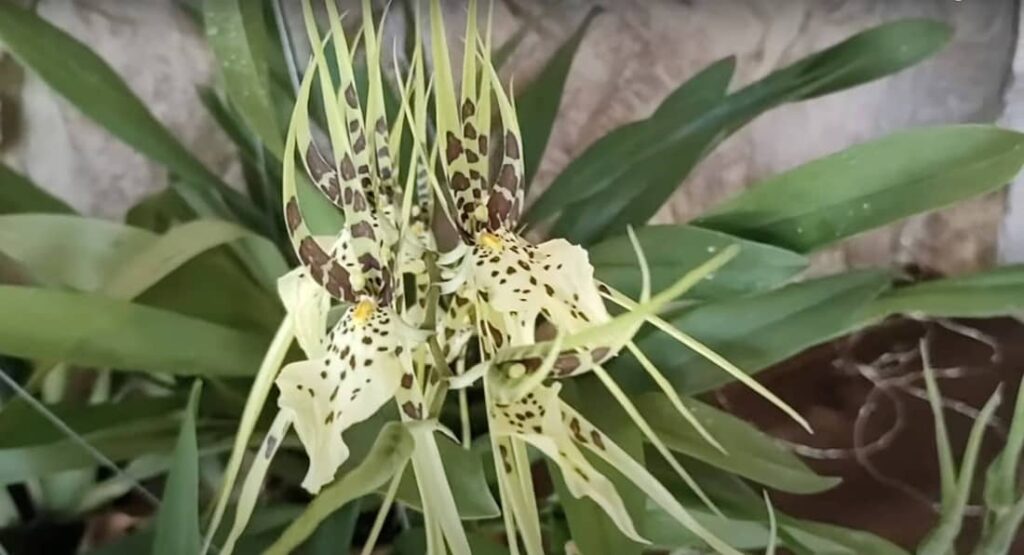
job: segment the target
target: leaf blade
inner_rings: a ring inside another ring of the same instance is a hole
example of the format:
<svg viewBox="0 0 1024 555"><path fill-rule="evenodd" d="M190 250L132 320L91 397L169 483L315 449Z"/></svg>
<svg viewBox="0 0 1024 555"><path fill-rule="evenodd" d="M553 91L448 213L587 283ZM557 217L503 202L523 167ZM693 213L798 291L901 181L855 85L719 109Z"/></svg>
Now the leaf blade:
<svg viewBox="0 0 1024 555"><path fill-rule="evenodd" d="M735 244L740 246L739 254L725 266L687 292L686 298L707 300L724 298L769 289L783 283L805 268L809 262L804 256L774 246L743 240L733 236L687 225L657 225L638 228L635 232L651 270L651 288L656 291L664 289L696 265L694 261L702 260ZM639 295L640 273L635 253L627 235L618 235L588 248L589 257L595 268L597 278L634 299Z"/></svg>
<svg viewBox="0 0 1024 555"><path fill-rule="evenodd" d="M16 286L0 286L0 305L6 313L22 315L16 322L4 318L0 325L0 352L19 357L63 361L81 365L164 372L177 375L250 376L259 365L259 358L268 340L261 334L247 333L167 311L99 296ZM182 350L178 345L189 345Z"/></svg>
<svg viewBox="0 0 1024 555"><path fill-rule="evenodd" d="M73 209L62 200L46 191L24 176L16 172L4 163L0 162L0 215L4 214L38 212L51 213L74 213Z"/></svg>
<svg viewBox="0 0 1024 555"><path fill-rule="evenodd" d="M165 487L165 494L157 515L153 551L154 555L178 555L188 553L198 553L200 538L198 514L199 496L199 489L198 449L196 431L196 417L202 382L196 381L193 386L175 447L171 469Z"/></svg>
<svg viewBox="0 0 1024 555"><path fill-rule="evenodd" d="M265 64L267 45L266 31L261 4L257 2L241 2L237 0L204 0L202 8L207 39L218 61L229 98L248 125L275 156L281 157L284 146L280 128L271 99L269 69Z"/></svg>
<svg viewBox="0 0 1024 555"><path fill-rule="evenodd" d="M541 161L554 125L567 78L575 55L592 21L600 12L600 8L591 8L575 31L563 42L549 59L540 73L516 98L516 104L522 137L525 172L524 183L529 186Z"/></svg>
<svg viewBox="0 0 1024 555"><path fill-rule="evenodd" d="M859 233L920 212L936 209L971 196L991 191L1004 185L1017 173L1024 162L1024 135L990 126L972 125L953 125L900 132L809 163L758 184L716 208L696 221L696 225L806 253Z"/></svg>
<svg viewBox="0 0 1024 555"><path fill-rule="evenodd" d="M884 272L863 271L798 283L776 290L754 295L700 304L665 320L706 345L748 373L753 374L804 349L846 333L864 324L858 313L890 284ZM642 331L635 342L682 394L695 395L712 389L730 381L730 377L708 361L691 351L682 350L673 340L651 331ZM648 384L642 384L634 378L640 374L630 370L631 358L623 354L609 366L631 386L642 389L653 388Z"/></svg>

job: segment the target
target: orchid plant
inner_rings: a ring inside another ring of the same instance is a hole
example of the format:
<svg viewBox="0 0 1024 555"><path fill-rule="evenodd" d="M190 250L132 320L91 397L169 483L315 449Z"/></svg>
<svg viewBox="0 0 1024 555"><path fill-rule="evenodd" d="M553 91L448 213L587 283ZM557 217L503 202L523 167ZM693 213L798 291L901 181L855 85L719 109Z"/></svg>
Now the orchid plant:
<svg viewBox="0 0 1024 555"><path fill-rule="evenodd" d="M645 321L658 322L656 312L735 256L736 248L719 253L652 298L648 267L635 236L631 236L643 280L639 304L597 280L585 249L559 238L535 245L517 232L523 201L522 141L516 111L491 64L490 32L480 34L476 1L468 4L461 92L454 85L442 13L436 0L429 7L434 74L428 78L419 42L402 88L403 115L389 128L384 111L381 34L365 0L361 31L368 81L368 99L364 110L356 91L353 56L358 46L348 40L333 2L325 3L331 36L321 39L309 1L302 4L313 55L301 83L285 146L283 199L286 228L301 265L281 280L281 295L308 359L285 366L277 378L280 413L246 482L257 484L291 422L310 458L303 487L315 495L349 457L343 434L393 398L416 441L412 456L426 525L429 553L469 553L469 548L434 440L429 407L447 388L429 386L443 382L462 390L482 378L488 427L509 546L532 555L545 553L527 447L532 447L554 461L573 496L593 498L627 537L644 543L614 485L584 456L584 450L610 463L680 523L721 553L740 553L702 526L645 468L559 396L559 381L594 372L678 475L713 511L717 508L675 458L602 365L628 346L678 409L715 447L722 449L630 339ZM333 239L318 240L306 225L296 187L296 156L303 158L308 179L344 216L344 226ZM402 264L423 257L439 243L426 225L435 221L432 207L438 207L439 224L454 227L458 240L452 249L428 257L441 265L440 272L428 272L423 264ZM330 145L329 153L321 151L313 137L308 105L315 80L319 83ZM696 341L675 330L670 333L701 350L805 424L791 408ZM391 153L400 150L406 118L414 144L406 167L399 167ZM230 553L251 509L239 510L226 548ZM345 305L341 318L326 332L329 297ZM407 276L425 283L407 298L399 283ZM427 118L427 81L431 82L434 119ZM614 319L605 304L607 298L626 310ZM323 51L332 44L337 65L332 72ZM426 320L441 305L457 315ZM454 374L446 369L454 359L458 368L470 370ZM496 105L498 126L492 131L492 108ZM402 256L408 243L417 256Z"/></svg>
<svg viewBox="0 0 1024 555"><path fill-rule="evenodd" d="M719 60L678 87L649 117L614 130L585 150L530 204L525 193L551 130L571 61L592 17L587 16L534 81L514 91L501 67L523 33L495 46L490 5L465 4L466 26L448 27L440 0L373 13L373 2L341 14L335 3L205 0L194 12L221 64L218 86L200 93L210 112L238 147L247 193L227 187L175 141L101 59L32 12L0 2L0 38L19 61L104 127L173 171L174 187L135 206L124 225L81 216L5 166L0 166L0 306L24 318L0 320L0 352L16 358L14 372L0 366L0 377L17 398L0 397L0 478L50 514L89 514L125 494L153 502L157 522L102 553L139 552L147 541L157 554L250 552L291 553L329 532L330 553L349 548L352 535L330 530L330 520L375 510L373 525L357 534L364 554L389 541L401 553L630 553L687 547L733 554L783 545L796 553L903 554L901 549L870 534L803 521L780 512L739 478L789 493L815 493L835 485L764 433L695 397L731 380L744 384L808 430L808 421L750 375L807 348L897 313L987 317L1019 306L1024 273L1015 268L902 288L881 271L802 279L808 253L871 228L1003 185L1024 165L1021 135L990 126L948 126L895 134L769 179L687 225L643 225L700 159L729 134L767 109L857 85L907 67L941 48L949 31L937 23L912 20L882 24L730 93L733 61ZM991 527L1001 539L1020 520L1001 498ZM52 323L87 320L111 314L106 326L91 333ZM300 27L312 53L299 61L289 29ZM167 472L161 500L141 480ZM186 396L182 376L201 376L207 386ZM82 374L90 392L83 405L69 377ZM0 528L10 513L7 493L0 490ZM999 483L1009 492L1011 463L1002 462ZM947 541L959 528L951 524L928 542ZM448 43L463 50L457 68ZM298 13L302 26L284 24Z"/></svg>

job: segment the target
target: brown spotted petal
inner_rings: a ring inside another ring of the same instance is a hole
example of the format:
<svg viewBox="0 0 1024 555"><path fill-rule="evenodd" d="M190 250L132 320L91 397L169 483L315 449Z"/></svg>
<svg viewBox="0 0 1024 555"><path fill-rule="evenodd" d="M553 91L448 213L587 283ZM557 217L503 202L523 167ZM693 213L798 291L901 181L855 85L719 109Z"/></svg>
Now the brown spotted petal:
<svg viewBox="0 0 1024 555"><path fill-rule="evenodd" d="M647 543L637 531L614 485L585 458L579 446L599 448L608 442L607 438L595 431L590 435L584 435L580 426L582 421L577 420L576 426L568 425L563 421L563 404L558 395L560 386L556 384L537 388L517 401L509 404L494 404L490 407L491 431L497 437L515 437L533 446L554 462L559 468L571 494L575 497L589 497L602 508L626 536L637 541ZM512 468L506 464L506 470ZM588 433L592 431L588 425Z"/></svg>
<svg viewBox="0 0 1024 555"><path fill-rule="evenodd" d="M558 331L571 334L590 326L607 322L610 318L601 299L586 252L581 248L561 240L553 240L535 246L509 230L502 230L477 243L465 262L471 269L466 281L467 288L484 293L499 320L490 322L507 333L513 345L526 345L535 343L538 317Z"/></svg>
<svg viewBox="0 0 1024 555"><path fill-rule="evenodd" d="M350 307L328 335L327 354L323 357L292 363L283 369L275 382L280 390L279 403L280 409L292 412L295 429L310 459L310 466L302 487L313 493L332 480L337 469L348 457L349 451L343 439L344 430L370 417L395 395L412 365L408 354L412 342L404 326L393 312L387 309L376 309L367 321L359 321L355 316L357 307Z"/></svg>

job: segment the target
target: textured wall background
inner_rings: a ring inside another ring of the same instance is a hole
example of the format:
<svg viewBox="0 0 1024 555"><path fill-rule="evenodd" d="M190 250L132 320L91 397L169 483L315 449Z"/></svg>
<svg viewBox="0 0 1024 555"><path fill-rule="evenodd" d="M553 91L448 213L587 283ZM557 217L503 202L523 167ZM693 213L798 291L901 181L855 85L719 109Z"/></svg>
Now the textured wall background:
<svg viewBox="0 0 1024 555"><path fill-rule="evenodd" d="M956 28L952 44L937 57L895 77L846 92L782 108L765 115L722 145L696 172L657 216L657 221L685 221L757 180L820 156L903 127L936 123L995 120L1003 113L1002 100L1016 43L1017 7L1013 0L789 0L783 3L754 0L606 0L604 13L593 23L571 71L558 122L538 175L539 190L600 135L619 125L646 116L670 90L704 66L726 55L737 55L737 87L871 25L902 17L927 17L946 21ZM193 88L213 78L212 61L198 29L168 0L41 0L39 12L92 47L118 70L153 110L209 166L233 180L232 149L200 106ZM166 186L166 173L86 120L27 73L4 105L3 157L87 213L116 218L142 195ZM859 237L818 258L816 271L911 262L942 272L963 272L992 262L1004 204L1001 193ZM595 2L498 1L495 24L499 41L530 21L531 30L509 64L520 83L529 78ZM456 26L463 20L462 2L448 2L449 20Z"/></svg>

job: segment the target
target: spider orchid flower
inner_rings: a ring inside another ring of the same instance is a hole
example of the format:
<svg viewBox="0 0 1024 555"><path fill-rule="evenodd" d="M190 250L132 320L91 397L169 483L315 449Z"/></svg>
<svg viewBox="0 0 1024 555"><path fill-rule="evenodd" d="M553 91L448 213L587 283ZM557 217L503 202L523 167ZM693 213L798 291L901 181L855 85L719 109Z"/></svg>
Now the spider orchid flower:
<svg viewBox="0 0 1024 555"><path fill-rule="evenodd" d="M380 57L379 29L375 29L368 0L364 0L361 34L368 70L368 95L364 109L356 89L352 53L358 46L348 42L333 0L325 2L330 24L330 35L322 40L308 0L302 6L313 55L301 83L286 140L282 198L287 230L301 267L281 280L279 290L307 359L285 365L277 378L280 411L261 450L256 473L261 476L290 425L294 427L310 461L302 486L314 494L331 481L349 455L344 433L393 401L413 438L412 466L416 475L426 526L433 541L431 553L469 554L469 549L433 434L440 427L429 418L432 394L417 359L422 358L430 331L423 331L422 315L406 310L400 280L405 273L422 274L414 264L416 249L430 248L422 228L402 215L397 166L390 153L399 151L404 119L389 128L384 107ZM306 172L317 189L344 215L344 227L333 241L324 241L310 233L297 192L296 157L302 157ZM321 152L312 138L308 108L315 82L319 85L331 152ZM343 304L341 317L327 332L327 311L331 298ZM332 44L337 65L332 74L323 49Z"/></svg>
<svg viewBox="0 0 1024 555"><path fill-rule="evenodd" d="M523 168L521 135L513 102L503 89L490 59L490 30L479 36L475 1L469 2L461 87L456 91L439 3L431 1L431 37L434 72L435 141L431 148L420 133L421 150L439 153L444 183L434 183L443 208L458 233L460 243L440 259L446 268L443 291L468 303L483 361L472 370L452 380L453 387L464 387L482 375L492 444L509 542L521 536L527 554L544 552L525 446L532 445L558 465L572 495L591 497L628 537L643 542L613 485L581 454L585 449L610 462L684 526L722 553L738 553L695 521L652 475L559 397L560 384L550 382L591 372L597 375L649 441L708 506L715 506L678 462L601 365L628 347L682 413L710 442L721 448L685 407L674 390L630 340L646 320L660 325L655 312L736 255L732 248L709 260L651 299L648 269L634 237L643 280L643 292L639 304L597 282L585 249L558 238L535 245L516 231L523 206ZM729 370L798 417L790 408L712 352L672 328L673 336L698 347ZM613 319L604 303L606 299L628 308L625 313ZM491 144L492 110L500 126L495 146Z"/></svg>

